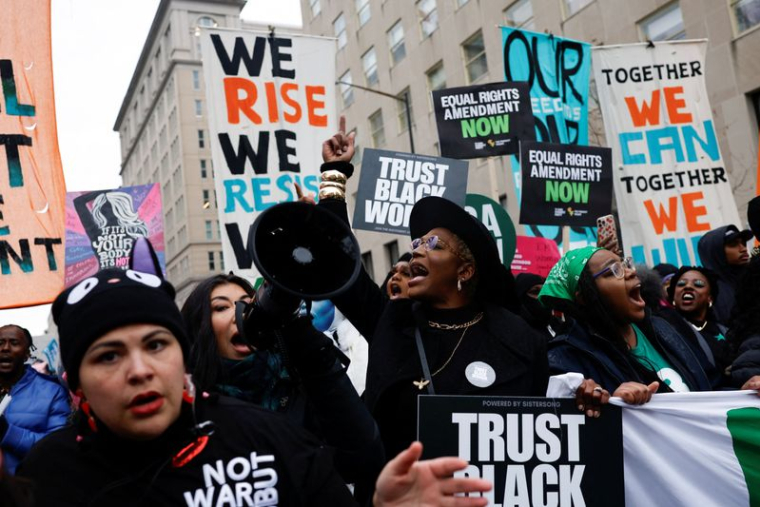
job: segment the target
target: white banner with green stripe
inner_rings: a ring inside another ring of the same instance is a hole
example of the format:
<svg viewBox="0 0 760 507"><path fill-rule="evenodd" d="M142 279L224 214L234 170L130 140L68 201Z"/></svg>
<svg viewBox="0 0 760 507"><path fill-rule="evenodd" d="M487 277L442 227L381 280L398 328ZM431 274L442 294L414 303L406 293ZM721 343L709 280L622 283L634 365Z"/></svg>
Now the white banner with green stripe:
<svg viewBox="0 0 760 507"><path fill-rule="evenodd" d="M611 399L610 403L623 407L623 434L626 506L697 506L701 507L760 506L760 396L754 391L678 393L654 395L649 403L642 406L627 405L619 399Z"/></svg>

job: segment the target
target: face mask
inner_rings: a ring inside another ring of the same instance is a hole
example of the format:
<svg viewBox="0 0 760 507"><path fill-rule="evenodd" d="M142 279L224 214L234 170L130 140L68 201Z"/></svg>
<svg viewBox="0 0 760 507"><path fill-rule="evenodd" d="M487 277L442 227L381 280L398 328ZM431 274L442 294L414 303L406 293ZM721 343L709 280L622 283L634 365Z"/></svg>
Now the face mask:
<svg viewBox="0 0 760 507"><path fill-rule="evenodd" d="M522 297L522 305L525 312L534 320L540 323L548 322L551 316L551 310L543 306L538 300L526 295Z"/></svg>

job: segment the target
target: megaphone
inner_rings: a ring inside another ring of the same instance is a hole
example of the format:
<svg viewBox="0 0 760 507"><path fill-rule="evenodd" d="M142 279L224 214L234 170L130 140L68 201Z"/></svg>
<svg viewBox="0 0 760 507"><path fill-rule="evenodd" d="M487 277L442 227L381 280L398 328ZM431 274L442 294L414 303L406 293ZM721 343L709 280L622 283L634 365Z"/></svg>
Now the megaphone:
<svg viewBox="0 0 760 507"><path fill-rule="evenodd" d="M357 279L361 267L359 246L348 225L328 211L312 204L299 202L277 204L261 213L249 230L247 245L254 264L265 281L258 290L252 302L248 304L238 304L236 319L240 333L251 346L267 348L272 345L272 332L296 316L303 300L326 300L341 294Z"/></svg>

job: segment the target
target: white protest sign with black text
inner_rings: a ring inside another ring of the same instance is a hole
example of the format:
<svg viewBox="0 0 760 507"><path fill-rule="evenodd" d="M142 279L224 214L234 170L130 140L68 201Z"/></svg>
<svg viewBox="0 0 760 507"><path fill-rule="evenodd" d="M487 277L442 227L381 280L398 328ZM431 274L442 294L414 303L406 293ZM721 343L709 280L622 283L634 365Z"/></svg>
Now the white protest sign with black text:
<svg viewBox="0 0 760 507"><path fill-rule="evenodd" d="M387 233L408 234L409 216L415 203L426 196L434 196L443 197L464 207L467 183L468 163L459 160L372 149L364 150L353 222L353 228Z"/></svg>
<svg viewBox="0 0 760 507"><path fill-rule="evenodd" d="M623 245L636 262L654 265L665 262L678 266L699 264L697 244L704 233L722 225L733 224L742 226L721 154L705 82L705 58L707 40L664 42L615 46L595 47L592 52L595 76L608 144L613 149L614 187L621 225Z"/></svg>
<svg viewBox="0 0 760 507"><path fill-rule="evenodd" d="M201 39L209 116L210 139L214 166L216 192L225 266L240 275L253 277L257 275L247 243L249 229L259 213L279 203L298 200L292 184L299 183L306 192L318 193L321 144L337 130L335 99L335 39L260 32L209 29L202 31Z"/></svg>

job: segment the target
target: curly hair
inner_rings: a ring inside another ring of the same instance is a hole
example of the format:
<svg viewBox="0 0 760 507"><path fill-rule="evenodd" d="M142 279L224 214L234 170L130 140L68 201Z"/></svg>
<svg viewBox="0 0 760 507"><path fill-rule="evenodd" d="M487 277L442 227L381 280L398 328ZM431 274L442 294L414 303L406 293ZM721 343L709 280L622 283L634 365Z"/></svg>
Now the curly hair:
<svg viewBox="0 0 760 507"><path fill-rule="evenodd" d="M188 297L181 310L182 315L190 342L190 351L188 361L188 365L195 383L199 388L207 390L220 382L223 369L211 320L212 313L211 294L219 286L229 284L239 285L250 297L254 295L254 289L248 281L236 275L230 273L216 275L201 281Z"/></svg>
<svg viewBox="0 0 760 507"><path fill-rule="evenodd" d="M754 334L760 334L760 257L753 257L750 262L744 274L739 280L736 289L734 306L731 319L732 325L727 337L733 348L737 348L744 340Z"/></svg>

